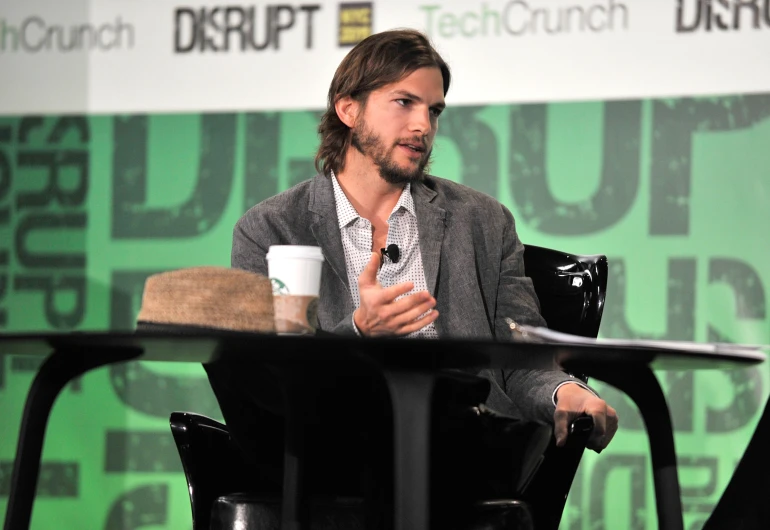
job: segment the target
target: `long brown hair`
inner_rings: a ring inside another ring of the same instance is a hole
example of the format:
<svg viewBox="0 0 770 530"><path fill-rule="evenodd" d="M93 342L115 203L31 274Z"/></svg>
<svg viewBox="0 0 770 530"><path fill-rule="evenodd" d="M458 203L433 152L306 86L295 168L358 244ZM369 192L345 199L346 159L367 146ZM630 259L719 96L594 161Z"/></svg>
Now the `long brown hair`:
<svg viewBox="0 0 770 530"><path fill-rule="evenodd" d="M328 92L327 109L321 119L318 129L321 140L315 159L316 170L327 175L332 171L339 172L344 169L345 154L350 144L350 128L339 119L334 106L340 98L350 97L364 105L370 93L388 84L397 82L422 67L438 67L442 74L444 96L448 92L451 78L449 67L433 47L426 36L418 31L407 29L381 32L371 35L359 43L347 54L338 67L333 78Z"/></svg>

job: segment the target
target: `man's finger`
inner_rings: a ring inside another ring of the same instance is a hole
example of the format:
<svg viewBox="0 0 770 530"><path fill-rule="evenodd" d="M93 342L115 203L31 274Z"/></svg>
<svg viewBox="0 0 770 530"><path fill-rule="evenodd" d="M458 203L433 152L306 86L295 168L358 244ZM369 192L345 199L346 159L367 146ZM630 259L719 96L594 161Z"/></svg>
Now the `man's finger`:
<svg viewBox="0 0 770 530"><path fill-rule="evenodd" d="M596 448L590 447L597 452L600 452L609 445L618 429L618 421L617 412L611 406L607 405L606 424L605 432L602 438L594 441L597 446Z"/></svg>
<svg viewBox="0 0 770 530"><path fill-rule="evenodd" d="M568 434L568 423L570 415L566 410L557 408L554 413L554 436L556 441L556 445L560 447L564 446L566 442Z"/></svg>
<svg viewBox="0 0 770 530"><path fill-rule="evenodd" d="M380 294L383 301L387 302L391 302L397 298L402 295L410 292L414 287L414 282L404 282L389 287L383 288Z"/></svg>
<svg viewBox="0 0 770 530"><path fill-rule="evenodd" d="M588 411L586 412L593 417L594 427L586 445L589 448L600 452L607 445L604 442L607 424L607 411L605 406L602 410Z"/></svg>
<svg viewBox="0 0 770 530"><path fill-rule="evenodd" d="M399 334L403 334L406 335L415 331L418 331L437 319L440 313L436 310L432 310L424 316L400 328Z"/></svg>
<svg viewBox="0 0 770 530"><path fill-rule="evenodd" d="M613 435L617 430L619 421L618 417L617 412L614 408L607 404L607 431Z"/></svg>
<svg viewBox="0 0 770 530"><path fill-rule="evenodd" d="M393 320L393 324L397 326L404 326L408 325L425 314L435 306L435 302L432 298L425 301L416 303L416 305L412 300L410 303L404 310L397 312ZM415 295L411 295L399 300L399 302L406 301ZM416 300L420 300L418 297Z"/></svg>
<svg viewBox="0 0 770 530"><path fill-rule="evenodd" d="M435 300L425 291L405 296L396 301L394 301L384 294L388 291L384 289L377 293L378 298L383 304L378 311L378 317L381 322L386 323L391 330L399 334L404 334L404 326L409 325L428 311L435 306Z"/></svg>
<svg viewBox="0 0 770 530"><path fill-rule="evenodd" d="M396 315L408 312L414 308L424 304L431 304L435 305L435 299L426 291L419 291L398 298L402 293L396 295L397 300L392 303L393 313ZM397 291L390 291L392 287L383 290L383 296L389 297ZM403 284L398 285L407 285L413 282L406 282ZM420 312L412 318L415 318L421 314ZM433 306L431 305L424 310L426 310Z"/></svg>
<svg viewBox="0 0 770 530"><path fill-rule="evenodd" d="M376 252L372 252L369 261L359 276L358 281L359 287L363 287L376 286L378 282L377 279L377 272L379 268L380 258Z"/></svg>

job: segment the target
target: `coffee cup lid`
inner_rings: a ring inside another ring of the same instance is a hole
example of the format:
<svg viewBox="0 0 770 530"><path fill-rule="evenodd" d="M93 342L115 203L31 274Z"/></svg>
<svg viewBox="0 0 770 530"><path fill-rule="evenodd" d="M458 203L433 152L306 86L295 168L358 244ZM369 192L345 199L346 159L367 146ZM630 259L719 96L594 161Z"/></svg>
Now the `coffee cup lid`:
<svg viewBox="0 0 770 530"><path fill-rule="evenodd" d="M322 261L325 259L324 258L320 247L316 246L294 245L271 245L268 249L266 257L269 260L273 258L288 258L311 259Z"/></svg>

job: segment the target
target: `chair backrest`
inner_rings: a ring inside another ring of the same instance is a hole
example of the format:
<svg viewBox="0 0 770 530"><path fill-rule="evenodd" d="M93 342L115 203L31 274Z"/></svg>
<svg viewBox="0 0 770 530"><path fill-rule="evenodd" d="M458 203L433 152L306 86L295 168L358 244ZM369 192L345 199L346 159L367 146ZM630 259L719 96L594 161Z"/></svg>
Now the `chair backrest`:
<svg viewBox="0 0 770 530"><path fill-rule="evenodd" d="M607 284L608 265L606 255L578 255L547 248L530 245L525 245L524 260L526 275L531 278L541 306L541 312L550 329L581 336L597 338L604 307Z"/></svg>
<svg viewBox="0 0 770 530"><path fill-rule="evenodd" d="M215 499L221 495L237 491L249 490L253 488L255 474L246 466L241 453L224 424L203 415L186 412L173 412L170 417L170 426L181 460L187 482L192 512L193 530L208 530L212 506Z"/></svg>
<svg viewBox="0 0 770 530"><path fill-rule="evenodd" d="M524 259L526 275L531 278L541 306L541 312L549 328L561 332L593 338L598 336L606 296L608 265L606 255L579 255L537 246L525 245ZM585 441L569 444L559 449L552 440L545 452L543 462L522 496L529 503L537 530L558 530L568 494L585 448ZM586 377L581 374L572 374L586 381Z"/></svg>

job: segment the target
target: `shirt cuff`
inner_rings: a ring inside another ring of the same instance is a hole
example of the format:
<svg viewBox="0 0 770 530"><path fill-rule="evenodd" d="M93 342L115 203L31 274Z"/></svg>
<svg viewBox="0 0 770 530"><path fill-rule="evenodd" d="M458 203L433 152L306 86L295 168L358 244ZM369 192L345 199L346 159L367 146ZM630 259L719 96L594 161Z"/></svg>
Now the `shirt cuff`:
<svg viewBox="0 0 770 530"><path fill-rule="evenodd" d="M581 387L590 392L597 397L600 397L597 392L592 389L587 385L581 381L577 380L571 380L567 381L564 381L558 384L554 390L552 396L552 401L555 407L557 403L556 397L558 389L565 385L570 384L576 384Z"/></svg>
<svg viewBox="0 0 770 530"><path fill-rule="evenodd" d="M362 335L355 322L354 317L355 316L351 315L351 319L352 327L355 333L358 337L362 337Z"/></svg>

